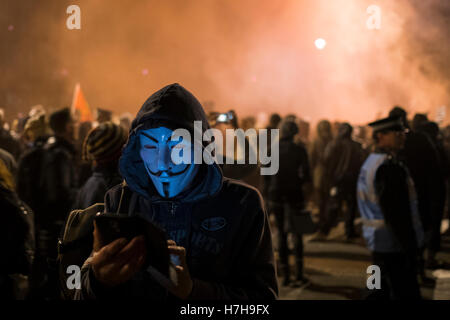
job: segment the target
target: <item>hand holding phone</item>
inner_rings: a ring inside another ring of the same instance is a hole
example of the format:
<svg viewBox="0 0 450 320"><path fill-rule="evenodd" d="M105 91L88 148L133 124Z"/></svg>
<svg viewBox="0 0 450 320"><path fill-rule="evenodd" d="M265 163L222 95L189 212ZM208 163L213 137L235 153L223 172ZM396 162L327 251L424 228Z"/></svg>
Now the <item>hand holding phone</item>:
<svg viewBox="0 0 450 320"><path fill-rule="evenodd" d="M94 254L91 263L95 278L106 287L112 287L127 282L136 273L142 268L146 260L146 256L145 239L143 235L134 237L130 240L123 237L116 239L101 247L102 241L96 221L94 221Z"/></svg>
<svg viewBox="0 0 450 320"><path fill-rule="evenodd" d="M151 270L151 273L157 274L161 278L172 279L170 271L171 264L164 231L152 223L136 216L131 217L127 215L119 214L100 213L95 217L94 242L94 251L104 252L98 265L109 265L107 269L100 267L105 274L109 275L109 269L117 271L119 265L128 265L123 273L129 275L125 271L134 270L130 277L124 277L119 273L120 281L126 278L128 280L135 273L141 269ZM108 278L108 281L117 282L117 280ZM139 261L144 256L144 262ZM120 252L122 247L125 252ZM113 272L110 276L114 277ZM97 276L94 269L94 274ZM98 275L102 278L101 274Z"/></svg>

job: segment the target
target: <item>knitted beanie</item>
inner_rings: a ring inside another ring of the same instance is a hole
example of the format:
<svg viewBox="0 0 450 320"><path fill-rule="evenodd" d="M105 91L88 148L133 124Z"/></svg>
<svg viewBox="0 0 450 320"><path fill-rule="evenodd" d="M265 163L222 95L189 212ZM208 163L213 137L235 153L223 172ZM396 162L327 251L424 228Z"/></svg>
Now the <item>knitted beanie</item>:
<svg viewBox="0 0 450 320"><path fill-rule="evenodd" d="M106 163L117 159L121 156L122 149L127 140L128 136L126 132L122 127L111 122L104 122L89 132L84 141L83 146L83 158L86 160L94 160L98 163Z"/></svg>

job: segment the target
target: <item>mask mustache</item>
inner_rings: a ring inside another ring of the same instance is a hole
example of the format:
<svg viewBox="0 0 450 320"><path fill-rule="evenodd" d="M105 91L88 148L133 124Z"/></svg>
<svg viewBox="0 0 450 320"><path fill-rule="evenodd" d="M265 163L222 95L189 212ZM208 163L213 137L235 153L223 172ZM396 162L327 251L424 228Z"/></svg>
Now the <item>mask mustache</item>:
<svg viewBox="0 0 450 320"><path fill-rule="evenodd" d="M147 169L150 173L151 174L157 177L159 177L163 174L162 173L166 172L169 178L170 177L177 176L182 174L187 171L190 166L188 165L182 170L179 172L177 172L175 173L168 170L158 171L155 172L153 171L146 165Z"/></svg>

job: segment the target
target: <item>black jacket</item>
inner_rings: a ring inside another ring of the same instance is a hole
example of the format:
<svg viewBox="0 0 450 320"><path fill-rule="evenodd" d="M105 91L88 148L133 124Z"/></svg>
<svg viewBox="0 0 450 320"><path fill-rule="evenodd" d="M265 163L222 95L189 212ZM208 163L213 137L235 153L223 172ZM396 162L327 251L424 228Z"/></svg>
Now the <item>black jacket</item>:
<svg viewBox="0 0 450 320"><path fill-rule="evenodd" d="M443 183L443 177L440 170L438 154L436 149L429 138L424 133L418 132L411 132L407 134L404 148L399 154L399 158L407 167L414 182L418 198L418 206L424 230L427 230L431 227L432 215L437 202L439 202Z"/></svg>
<svg viewBox="0 0 450 320"><path fill-rule="evenodd" d="M133 122L128 142L123 152L120 162L120 171L132 192L128 214L141 216L161 226L166 232L169 239L186 248L188 266L194 283L190 299L276 299L278 292L275 265L268 219L262 203L262 198L257 190L243 183L223 177L221 170L216 164L208 165L202 164L198 174L191 188L170 201L162 199L156 191L147 174L139 155L138 132L150 122L160 118L169 121L174 125L191 130L194 120L201 120L203 131L209 128L206 116L200 104L195 97L178 84L173 84L163 88L154 94L146 101ZM76 294L75 299L110 298L167 298L167 292L156 284L146 271L142 271L126 284L111 290L106 290L97 284L89 266L82 269L82 289ZM109 190L105 198L105 212L117 212L123 186L119 185Z"/></svg>
<svg viewBox="0 0 450 320"><path fill-rule="evenodd" d="M62 224L67 215L72 207L77 193L76 162L76 151L73 144L63 138L55 136L48 139L44 149L44 168L42 169L41 176L39 183L43 197L42 202L42 212L36 212L36 221L45 225L52 224Z"/></svg>
<svg viewBox="0 0 450 320"><path fill-rule="evenodd" d="M103 203L105 195L107 191L116 185L121 183L122 179L116 167L112 166L113 167L95 168L93 173L82 187L78 192L77 198L74 205L73 204L73 209L83 209L88 207L96 203Z"/></svg>
<svg viewBox="0 0 450 320"><path fill-rule="evenodd" d="M329 182L328 188L336 187L344 193L349 192L355 193L359 172L364 160L363 151L361 144L353 140L349 137L337 137L328 144L325 150L324 160L325 174L325 181Z"/></svg>
<svg viewBox="0 0 450 320"><path fill-rule="evenodd" d="M34 257L35 244L34 237L34 232L33 213L18 197L14 192L6 189L0 185L0 204L1 212L0 235L0 251L2 256L0 260L0 299L24 299L23 292L27 291L22 287L21 293L17 291L17 288L24 285L20 278L13 275L31 276L31 274ZM21 294L21 296L16 296L17 293Z"/></svg>
<svg viewBox="0 0 450 320"><path fill-rule="evenodd" d="M411 208L411 202L408 183L409 175L407 168L395 157L390 157L377 170L375 178L375 189L379 199L379 203L382 210L387 228L391 231L397 241L404 252L414 257L417 253L417 244L412 217Z"/></svg>
<svg viewBox="0 0 450 320"><path fill-rule="evenodd" d="M42 187L41 180L45 170L44 166L45 152L44 147L48 138L49 137L43 137L36 140L31 147L23 152L19 160L17 178L17 192L20 198L31 207L34 212L42 212Z"/></svg>
<svg viewBox="0 0 450 320"><path fill-rule="evenodd" d="M20 155L22 147L21 146L20 142L11 135L10 132L2 128L0 128L0 148L1 148L7 151L11 154L12 154L16 161L17 161Z"/></svg>
<svg viewBox="0 0 450 320"><path fill-rule="evenodd" d="M275 202L281 202L285 201L303 203L304 201L304 197L302 187L304 183L311 181L311 177L307 152L304 146L295 143L291 137L286 139L280 139L279 144L279 170L274 176L268 176L268 190L269 200Z"/></svg>

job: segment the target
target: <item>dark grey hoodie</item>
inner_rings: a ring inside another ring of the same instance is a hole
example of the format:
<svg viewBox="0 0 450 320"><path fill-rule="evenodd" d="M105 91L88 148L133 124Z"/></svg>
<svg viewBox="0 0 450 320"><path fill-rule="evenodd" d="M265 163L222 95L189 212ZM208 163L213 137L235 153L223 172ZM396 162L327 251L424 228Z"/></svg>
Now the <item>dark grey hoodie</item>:
<svg viewBox="0 0 450 320"><path fill-rule="evenodd" d="M185 128L193 132L194 119L202 121L202 132L209 128L207 118L201 105L193 95L178 84L172 84L161 89L155 93L145 102L132 124L129 139L120 160L120 170L132 194L129 201L128 215L138 215L161 226L166 232L169 239L186 248L188 266L194 284L190 299L243 299L262 300L275 299L278 294L278 289L270 229L261 196L256 189L238 181L224 178L218 165L202 164L197 176L189 189L169 201L160 197L149 178L139 154L139 131L162 122L174 128ZM102 298L165 298L170 297L165 290L158 286L145 271L141 271L128 283L108 291L97 283L89 267L82 272L82 289L75 295L79 299ZM117 212L124 185L118 185L107 192L105 199L105 212Z"/></svg>

